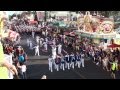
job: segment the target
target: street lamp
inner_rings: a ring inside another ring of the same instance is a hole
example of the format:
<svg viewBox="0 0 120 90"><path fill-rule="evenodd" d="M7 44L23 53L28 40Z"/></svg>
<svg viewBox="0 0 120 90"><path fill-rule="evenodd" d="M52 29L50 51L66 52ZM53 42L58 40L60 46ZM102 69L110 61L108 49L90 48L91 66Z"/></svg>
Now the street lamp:
<svg viewBox="0 0 120 90"><path fill-rule="evenodd" d="M47 15L47 11L45 11L45 18L44 19L46 23Z"/></svg>

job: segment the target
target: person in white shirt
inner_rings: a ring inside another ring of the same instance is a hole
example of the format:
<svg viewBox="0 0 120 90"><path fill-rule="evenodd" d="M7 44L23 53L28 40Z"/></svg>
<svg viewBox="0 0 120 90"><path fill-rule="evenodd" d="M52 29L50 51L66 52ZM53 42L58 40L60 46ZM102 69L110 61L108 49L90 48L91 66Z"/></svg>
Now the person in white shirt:
<svg viewBox="0 0 120 90"><path fill-rule="evenodd" d="M35 34L34 30L33 32L32 30L32 36L34 39Z"/></svg>
<svg viewBox="0 0 120 90"><path fill-rule="evenodd" d="M28 38L27 40L27 46L31 45L30 44L30 40Z"/></svg>
<svg viewBox="0 0 120 90"><path fill-rule="evenodd" d="M45 31L42 31L42 35L45 36Z"/></svg>
<svg viewBox="0 0 120 90"><path fill-rule="evenodd" d="M80 59L80 55L77 51L76 56L76 67L77 65L79 69L80 67L80 61L81 63Z"/></svg>
<svg viewBox="0 0 120 90"><path fill-rule="evenodd" d="M48 42L48 38L46 36L45 41L47 44Z"/></svg>
<svg viewBox="0 0 120 90"><path fill-rule="evenodd" d="M36 46L32 48L35 48L35 56L38 55L39 57L39 45Z"/></svg>
<svg viewBox="0 0 120 90"><path fill-rule="evenodd" d="M36 43L39 44L39 36L36 36Z"/></svg>
<svg viewBox="0 0 120 90"><path fill-rule="evenodd" d="M65 41L66 35L63 35L63 41L65 44L66 39Z"/></svg>
<svg viewBox="0 0 120 90"><path fill-rule="evenodd" d="M20 63L20 66L17 67L20 68L21 76L22 79L27 79L26 72L27 68L25 64L24 63Z"/></svg>
<svg viewBox="0 0 120 90"><path fill-rule="evenodd" d="M71 69L70 68L70 57L69 59L70 55L67 53L66 52L65 59L65 68Z"/></svg>
<svg viewBox="0 0 120 90"><path fill-rule="evenodd" d="M54 46L55 44L56 46L56 42L55 37L52 42Z"/></svg>
<svg viewBox="0 0 120 90"><path fill-rule="evenodd" d="M81 58L80 67L82 63L82 67L84 67L84 57L85 57L84 53L81 53Z"/></svg>
<svg viewBox="0 0 120 90"><path fill-rule="evenodd" d="M48 47L47 42L45 42L43 43L44 47L44 50L47 51L48 49Z"/></svg>
<svg viewBox="0 0 120 90"><path fill-rule="evenodd" d="M56 68L55 68L58 72L59 70L59 66L61 63L61 57L59 56L57 56L55 60L55 64Z"/></svg>
<svg viewBox="0 0 120 90"><path fill-rule="evenodd" d="M41 37L39 40L40 44L39 42L40 46L41 48L42 46L43 39Z"/></svg>
<svg viewBox="0 0 120 90"><path fill-rule="evenodd" d="M63 55L61 53L61 66L60 66L63 71L65 70L65 59Z"/></svg>
<svg viewBox="0 0 120 90"><path fill-rule="evenodd" d="M55 59L57 55L56 50L56 45L53 45L52 48L52 55L53 59Z"/></svg>
<svg viewBox="0 0 120 90"><path fill-rule="evenodd" d="M70 55L71 59L70 62L71 60L70 68L71 66L74 70L74 66L75 58L73 51Z"/></svg>
<svg viewBox="0 0 120 90"><path fill-rule="evenodd" d="M58 54L61 54L62 49L62 45L60 43L58 46Z"/></svg>
<svg viewBox="0 0 120 90"><path fill-rule="evenodd" d="M49 69L52 73L53 71L53 66L52 68L53 62L53 60L51 56L48 58Z"/></svg>
<svg viewBox="0 0 120 90"><path fill-rule="evenodd" d="M33 43L32 45L32 41L29 42L30 49L32 49Z"/></svg>
<svg viewBox="0 0 120 90"><path fill-rule="evenodd" d="M49 35L48 34L47 28L45 31L45 36Z"/></svg>

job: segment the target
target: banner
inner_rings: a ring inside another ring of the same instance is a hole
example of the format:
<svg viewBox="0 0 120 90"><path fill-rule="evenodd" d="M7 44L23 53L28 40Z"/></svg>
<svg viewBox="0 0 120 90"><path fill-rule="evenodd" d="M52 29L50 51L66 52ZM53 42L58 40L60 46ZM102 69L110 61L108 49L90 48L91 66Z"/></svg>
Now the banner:
<svg viewBox="0 0 120 90"><path fill-rule="evenodd" d="M37 14L37 20L40 21L44 21L45 13L45 11L38 11L36 12Z"/></svg>
<svg viewBox="0 0 120 90"><path fill-rule="evenodd" d="M11 30L9 30L8 33L8 38L11 40L16 41L17 37L18 36L20 35L16 32Z"/></svg>

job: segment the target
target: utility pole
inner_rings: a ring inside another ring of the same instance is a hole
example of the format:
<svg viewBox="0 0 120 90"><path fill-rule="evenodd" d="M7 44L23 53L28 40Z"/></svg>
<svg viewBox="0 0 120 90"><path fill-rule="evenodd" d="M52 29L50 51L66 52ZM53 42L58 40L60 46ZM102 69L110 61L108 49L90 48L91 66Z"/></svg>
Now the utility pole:
<svg viewBox="0 0 120 90"><path fill-rule="evenodd" d="M45 11L45 18L44 19L46 23L47 17L47 11Z"/></svg>

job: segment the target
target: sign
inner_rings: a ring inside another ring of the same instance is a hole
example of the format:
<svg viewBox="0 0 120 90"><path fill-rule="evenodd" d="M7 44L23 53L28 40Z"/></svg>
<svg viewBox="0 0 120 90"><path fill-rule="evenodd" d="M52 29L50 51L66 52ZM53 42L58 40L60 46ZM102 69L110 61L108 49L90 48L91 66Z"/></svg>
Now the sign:
<svg viewBox="0 0 120 90"><path fill-rule="evenodd" d="M9 30L8 33L8 38L11 40L16 41L17 37L18 36L20 35L16 32L11 30Z"/></svg>
<svg viewBox="0 0 120 90"><path fill-rule="evenodd" d="M37 20L40 21L44 21L45 13L45 11L37 11Z"/></svg>
<svg viewBox="0 0 120 90"><path fill-rule="evenodd" d="M101 29L103 33L111 33L113 31L113 27L114 25L112 21L103 21L100 26L100 31Z"/></svg>

